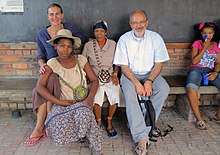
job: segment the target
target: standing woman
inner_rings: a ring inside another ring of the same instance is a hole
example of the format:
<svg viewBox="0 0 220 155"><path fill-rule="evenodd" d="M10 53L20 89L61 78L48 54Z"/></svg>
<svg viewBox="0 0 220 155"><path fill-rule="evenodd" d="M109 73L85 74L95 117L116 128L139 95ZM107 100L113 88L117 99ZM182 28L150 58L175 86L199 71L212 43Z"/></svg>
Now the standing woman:
<svg viewBox="0 0 220 155"><path fill-rule="evenodd" d="M57 52L54 46L46 42L55 36L56 36L57 32L62 29L66 29L70 30L73 35L73 36L78 37L73 46L75 50L76 49L80 48L81 42L81 40L84 44L88 40L86 36L79 32L75 25L68 23L62 23L62 22L64 15L62 8L59 4L54 3L50 5L49 4L47 11L48 15L48 19L50 23L50 25L45 28L41 29L37 34L36 40L38 47L38 63L40 66L39 74L44 74L46 70L45 68L47 65L47 61L50 59L58 56ZM51 108L52 104L51 102L45 102L38 93L35 88L33 91L33 97L32 101L33 105L33 109L36 113L37 114L37 118L36 125L33 131L29 137L24 143L27 146L31 146L35 144L39 141L44 137L44 128L45 130L44 123L46 118ZM50 76L48 80L47 87L48 90L55 95L59 94L60 92L59 91L60 87L59 82L56 76Z"/></svg>
<svg viewBox="0 0 220 155"><path fill-rule="evenodd" d="M112 124L112 118L116 110L117 106L119 102L119 91L120 89L118 77L118 72L119 68L117 66L113 66L113 59L115 51L116 43L112 40L111 40L106 37L107 31L107 23L104 21L100 20L95 23L93 27L93 31L94 33L95 39L92 40L85 44L82 55L84 55L88 60L96 74L99 78L99 82L100 84L94 100L94 105L93 107L96 119L97 122L100 127L102 123L101 117L101 113L104 100L104 95L106 94L109 102L110 104L108 110L108 116L106 122L107 125L106 128L108 135L110 138L114 138L118 135Z"/></svg>
<svg viewBox="0 0 220 155"><path fill-rule="evenodd" d="M38 47L38 63L40 66L40 73L44 73L45 71L45 66L47 61L51 58L58 56L54 46L50 45L47 41L55 36L59 30L63 29L67 29L71 31L73 35L73 36L78 37L80 38L82 43L85 44L88 40L88 39L85 35L81 33L75 25L71 23L63 23L62 21L64 17L64 13L62 8L59 4L55 3L49 5L47 10L48 18L50 25L45 28L41 29L37 34L36 40ZM81 46L77 45L76 44L75 48L79 48Z"/></svg>

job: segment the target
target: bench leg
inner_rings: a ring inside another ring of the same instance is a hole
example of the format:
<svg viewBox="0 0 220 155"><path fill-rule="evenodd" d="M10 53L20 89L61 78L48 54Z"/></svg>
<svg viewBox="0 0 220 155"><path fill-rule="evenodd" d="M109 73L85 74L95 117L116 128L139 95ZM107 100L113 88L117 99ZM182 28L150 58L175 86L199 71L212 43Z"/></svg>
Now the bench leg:
<svg viewBox="0 0 220 155"><path fill-rule="evenodd" d="M176 105L179 112L188 122L196 122L196 119L194 114L191 108L190 104L188 100L187 95L178 95L177 98L176 103L177 101Z"/></svg>

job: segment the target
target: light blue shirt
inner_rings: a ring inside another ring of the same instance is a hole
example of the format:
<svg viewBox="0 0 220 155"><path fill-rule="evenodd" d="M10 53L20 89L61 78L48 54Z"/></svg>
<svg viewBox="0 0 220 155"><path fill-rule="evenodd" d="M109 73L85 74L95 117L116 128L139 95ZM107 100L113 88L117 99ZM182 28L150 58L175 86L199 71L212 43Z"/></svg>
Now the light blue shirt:
<svg viewBox="0 0 220 155"><path fill-rule="evenodd" d="M155 62L164 62L170 59L164 42L162 38L158 33L148 30L146 30L143 38L139 38L135 37L133 29L132 31L127 32L123 35L120 38L117 44L113 63L118 66L125 65L126 65L132 70L134 74L144 75L151 71L153 67Z"/></svg>

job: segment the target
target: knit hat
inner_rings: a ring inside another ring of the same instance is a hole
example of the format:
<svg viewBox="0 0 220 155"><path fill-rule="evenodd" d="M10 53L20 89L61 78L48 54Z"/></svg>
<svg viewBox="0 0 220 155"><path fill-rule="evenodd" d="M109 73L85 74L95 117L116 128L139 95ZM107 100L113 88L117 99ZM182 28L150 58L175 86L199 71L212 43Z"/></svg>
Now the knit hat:
<svg viewBox="0 0 220 155"><path fill-rule="evenodd" d="M103 28L106 32L108 27L107 26L107 22L103 20L99 20L97 21L96 21L93 27L93 31L97 28Z"/></svg>

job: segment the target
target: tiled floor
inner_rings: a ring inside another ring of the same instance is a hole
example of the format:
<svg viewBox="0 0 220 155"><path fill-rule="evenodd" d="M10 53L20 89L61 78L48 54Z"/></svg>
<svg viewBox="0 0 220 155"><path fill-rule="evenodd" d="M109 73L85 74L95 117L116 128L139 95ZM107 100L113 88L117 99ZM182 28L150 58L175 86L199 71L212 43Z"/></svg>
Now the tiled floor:
<svg viewBox="0 0 220 155"><path fill-rule="evenodd" d="M220 154L220 124L217 122L209 120L213 118L217 107L213 106L209 106L207 107L203 107L201 108L204 114L204 116L209 125L209 130L203 131L196 129L193 123L188 123L183 117L178 114L174 108L163 109L158 121L157 125L161 130L166 129L168 124L174 127L173 131L165 137L156 138L158 141L156 143L152 142L149 151L148 155L209 155ZM23 142L32 131L34 127L35 123L33 115L30 110L26 110L22 111L22 117L17 119L11 118L11 111L0 111L0 155L84 155L91 154L88 145L81 147L76 143L60 148L54 146L49 139L45 139L35 146L27 148L28 147L23 146ZM105 142L103 148L103 155L133 155L134 145L129 131L127 125L125 121L124 110L118 110L114 118L115 127L119 133L119 136L115 139L111 139L107 137L105 131L103 131L104 135Z"/></svg>

